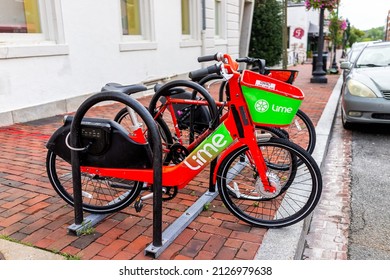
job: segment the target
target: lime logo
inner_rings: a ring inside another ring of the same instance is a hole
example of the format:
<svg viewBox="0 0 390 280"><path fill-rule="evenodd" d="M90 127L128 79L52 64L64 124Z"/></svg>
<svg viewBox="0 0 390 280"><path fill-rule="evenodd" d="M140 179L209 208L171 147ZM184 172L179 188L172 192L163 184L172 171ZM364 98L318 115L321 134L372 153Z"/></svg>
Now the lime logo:
<svg viewBox="0 0 390 280"><path fill-rule="evenodd" d="M233 140L229 132L223 123L217 130L202 142L184 161L184 163L189 169L193 170L197 170L201 168L207 164L215 158L225 149L233 142Z"/></svg>
<svg viewBox="0 0 390 280"><path fill-rule="evenodd" d="M269 108L269 104L266 100L262 99L261 99L257 101L254 106L256 111L260 113L262 113L266 112Z"/></svg>

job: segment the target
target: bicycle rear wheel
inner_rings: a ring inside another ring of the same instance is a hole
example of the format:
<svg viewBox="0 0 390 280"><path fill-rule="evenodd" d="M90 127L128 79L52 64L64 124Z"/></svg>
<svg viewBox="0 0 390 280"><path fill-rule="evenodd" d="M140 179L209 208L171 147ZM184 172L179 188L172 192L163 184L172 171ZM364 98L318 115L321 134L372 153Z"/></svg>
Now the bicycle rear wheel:
<svg viewBox="0 0 390 280"><path fill-rule="evenodd" d="M153 97L149 105L149 111L156 120L160 119L168 128L172 137L174 144L176 143L187 149L192 144L197 141L200 136L209 129L214 129L218 123L218 118L217 107L214 100L206 89L195 83L179 81L173 81L169 84L166 84L157 91Z"/></svg>
<svg viewBox="0 0 390 280"><path fill-rule="evenodd" d="M284 128L280 128L281 131L286 134L287 138L294 143L300 146L304 149L311 155L314 150L316 143L316 134L315 127L309 116L299 109L290 125Z"/></svg>
<svg viewBox="0 0 390 280"><path fill-rule="evenodd" d="M265 192L259 177L259 170L248 160L250 153L247 147L241 147L229 154L220 165L217 175L217 182L222 200L231 213L243 221L255 226L270 228L275 228L288 226L298 222L311 213L319 201L322 189L322 180L320 171L314 159L302 148L284 139L271 138L268 142L258 143L267 165L266 173L269 181L278 190L274 194Z"/></svg>
<svg viewBox="0 0 390 280"><path fill-rule="evenodd" d="M81 182L83 201L83 210L87 212L99 214L109 214L120 210L131 204L138 196L142 188L143 182L125 180L108 177L101 177L92 174L82 173L81 176ZM72 166L49 150L47 154L46 163L48 177L54 189L60 196L66 202L73 207L74 205L72 170Z"/></svg>

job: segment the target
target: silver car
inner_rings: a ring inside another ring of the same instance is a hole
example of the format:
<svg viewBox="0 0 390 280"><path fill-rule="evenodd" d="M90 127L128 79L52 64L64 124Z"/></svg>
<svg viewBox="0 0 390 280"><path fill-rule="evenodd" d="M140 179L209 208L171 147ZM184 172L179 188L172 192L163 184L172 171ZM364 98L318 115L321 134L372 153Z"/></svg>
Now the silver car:
<svg viewBox="0 0 390 280"><path fill-rule="evenodd" d="M390 123L390 42L379 42L366 45L360 53L356 60L353 62L348 61L341 64L341 69L346 69L350 72L345 79L342 88L342 104L341 108L343 128L350 129L353 123Z"/></svg>

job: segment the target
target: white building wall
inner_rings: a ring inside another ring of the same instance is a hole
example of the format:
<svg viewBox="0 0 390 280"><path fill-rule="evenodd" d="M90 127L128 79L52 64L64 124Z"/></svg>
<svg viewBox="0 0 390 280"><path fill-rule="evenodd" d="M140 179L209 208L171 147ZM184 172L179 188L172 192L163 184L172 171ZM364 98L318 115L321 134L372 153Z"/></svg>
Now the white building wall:
<svg viewBox="0 0 390 280"><path fill-rule="evenodd" d="M225 38L214 40L214 0L206 0L206 30L202 34L201 1L197 1L197 40L191 44L183 44L181 34L181 19L180 0L151 0L152 28L154 36L152 44L146 44L147 49L132 51L120 51L122 37L120 5L119 1L107 0L52 0L59 2L62 16L63 34L62 55L30 57L7 58L7 53L16 48L9 49L4 43L0 44L0 126L54 115L76 109L86 95L98 91L106 82L116 82L125 84L140 83L146 80L158 78L177 76L201 67L196 58L203 54L212 54L218 51L227 52L237 58L239 51L239 0L226 0L226 23Z"/></svg>
<svg viewBox="0 0 390 280"><path fill-rule="evenodd" d="M298 58L298 62L303 62L306 58L307 43L309 24L308 17L308 13L306 10L305 6L297 5L288 8L288 18L287 23L290 28L289 41L290 42L289 47L289 60L290 64L294 63L294 57ZM303 31L304 29L303 36L300 38L294 37L294 31L301 28Z"/></svg>
<svg viewBox="0 0 390 280"><path fill-rule="evenodd" d="M295 63L303 63L306 59L306 53L308 45L308 34L310 23L319 26L319 11L311 9L312 10L307 10L303 4L293 4L288 7L287 18L287 24L290 28L289 41L289 63L292 64L294 63L294 58L295 56ZM294 37L294 31L298 28L302 28L305 32L301 38Z"/></svg>
<svg viewBox="0 0 390 280"><path fill-rule="evenodd" d="M227 45L228 47L227 52L235 57L239 56L240 24L240 1L230 0L226 2L228 2L227 9L227 15L228 13L227 22Z"/></svg>

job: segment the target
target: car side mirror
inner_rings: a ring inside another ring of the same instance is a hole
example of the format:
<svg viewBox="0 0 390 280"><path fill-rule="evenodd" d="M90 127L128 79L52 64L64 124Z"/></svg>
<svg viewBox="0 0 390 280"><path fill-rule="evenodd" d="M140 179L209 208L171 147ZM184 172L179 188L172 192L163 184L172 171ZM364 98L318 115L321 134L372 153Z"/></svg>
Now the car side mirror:
<svg viewBox="0 0 390 280"><path fill-rule="evenodd" d="M352 63L348 61L345 61L341 63L340 66L341 69L349 69L347 70L351 69L352 65Z"/></svg>

